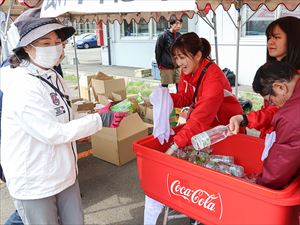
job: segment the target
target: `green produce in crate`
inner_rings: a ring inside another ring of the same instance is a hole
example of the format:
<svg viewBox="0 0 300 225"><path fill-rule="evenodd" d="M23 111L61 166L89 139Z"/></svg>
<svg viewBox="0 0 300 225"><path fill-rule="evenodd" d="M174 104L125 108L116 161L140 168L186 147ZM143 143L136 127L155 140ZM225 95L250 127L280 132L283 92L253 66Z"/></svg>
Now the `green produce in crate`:
<svg viewBox="0 0 300 225"><path fill-rule="evenodd" d="M135 97L128 98L111 107L110 110L114 112L136 112L138 108L138 104L143 102L143 98L139 95L138 95Z"/></svg>

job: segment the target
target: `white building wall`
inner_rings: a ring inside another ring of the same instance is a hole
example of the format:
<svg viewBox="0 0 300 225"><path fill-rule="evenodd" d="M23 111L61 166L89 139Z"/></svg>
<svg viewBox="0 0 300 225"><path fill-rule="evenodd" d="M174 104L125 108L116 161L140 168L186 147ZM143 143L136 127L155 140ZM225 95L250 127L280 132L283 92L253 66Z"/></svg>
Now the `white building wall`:
<svg viewBox="0 0 300 225"><path fill-rule="evenodd" d="M239 71L238 76L239 84L246 85L251 85L256 71L266 60L266 38L263 36L254 36L252 37L241 37L240 41L239 56ZM219 61L219 65L222 69L226 67L232 70L236 73L237 30L227 13L223 11L223 10L220 6L216 11L217 19L216 17L217 29L218 53ZM212 57L215 58L215 49L214 32L202 19L197 28L197 32L200 37L204 37L209 40L212 45ZM237 19L237 15L233 7L229 12L235 22ZM213 13L209 13L209 17L210 19Z"/></svg>
<svg viewBox="0 0 300 225"><path fill-rule="evenodd" d="M121 37L120 30L121 32L120 26L117 21L110 27L111 43L111 55L112 65L124 66L135 67L147 68L151 68L152 59L155 57L154 49L155 49L156 38L153 39L151 35L146 37ZM107 45L107 40L105 40L105 45ZM106 32L104 33L105 37L106 37Z"/></svg>
<svg viewBox="0 0 300 225"><path fill-rule="evenodd" d="M116 43L115 44L115 48L116 50L114 54L114 61L115 61L117 65L124 66L140 67L151 68L152 58L156 57L155 56L154 51L155 46L155 42L153 41L138 41L135 43L128 42L124 41Z"/></svg>
<svg viewBox="0 0 300 225"><path fill-rule="evenodd" d="M151 68L151 63L154 56L154 51L156 40L156 38L152 38L151 32L149 37L132 37L120 38L120 25L116 22L110 26L111 36L111 45L112 65ZM239 60L239 84L246 85L251 85L256 71L265 61L266 57L266 38L262 36L252 37L241 37L240 43ZM217 31L219 59L219 65L222 69L226 67L234 71L236 70L236 35L237 31L235 27L226 12L223 11L222 7L219 7L216 12L217 18ZM194 31L201 37L206 37L212 45L212 57L215 58L214 31L200 18L196 16L191 20L189 22L189 32ZM230 13L232 16L234 21L236 21L236 13L234 8L231 8ZM213 13L209 13L209 17L210 19Z"/></svg>

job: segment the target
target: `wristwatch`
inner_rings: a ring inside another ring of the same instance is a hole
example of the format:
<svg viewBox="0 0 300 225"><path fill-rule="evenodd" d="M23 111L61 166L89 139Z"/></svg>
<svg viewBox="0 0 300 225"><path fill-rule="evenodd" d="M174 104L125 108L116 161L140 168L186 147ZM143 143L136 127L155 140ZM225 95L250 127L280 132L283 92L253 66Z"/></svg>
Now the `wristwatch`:
<svg viewBox="0 0 300 225"><path fill-rule="evenodd" d="M248 119L246 114L241 115L243 116L243 120L241 121L240 126L246 127L248 124Z"/></svg>

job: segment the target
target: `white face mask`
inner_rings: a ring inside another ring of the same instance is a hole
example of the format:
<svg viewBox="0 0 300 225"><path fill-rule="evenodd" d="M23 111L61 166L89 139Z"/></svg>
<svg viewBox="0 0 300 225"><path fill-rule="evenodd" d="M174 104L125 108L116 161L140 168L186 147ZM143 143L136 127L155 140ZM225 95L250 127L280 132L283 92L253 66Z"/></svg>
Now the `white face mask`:
<svg viewBox="0 0 300 225"><path fill-rule="evenodd" d="M44 68L52 68L56 65L59 60L63 50L63 48L62 44L60 44L58 45L46 47L38 47L31 45L31 46L35 48L36 51L35 54L36 55L34 59L30 55L30 57L35 63Z"/></svg>

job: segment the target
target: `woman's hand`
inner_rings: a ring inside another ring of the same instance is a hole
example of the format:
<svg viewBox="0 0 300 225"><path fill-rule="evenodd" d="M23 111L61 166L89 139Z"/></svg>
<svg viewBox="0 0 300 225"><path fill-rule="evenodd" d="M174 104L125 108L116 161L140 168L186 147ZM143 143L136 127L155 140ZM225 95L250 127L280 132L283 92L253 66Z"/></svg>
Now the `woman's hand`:
<svg viewBox="0 0 300 225"><path fill-rule="evenodd" d="M111 103L110 103L105 106L106 107L101 108L98 112L101 117L102 121L102 124L104 127L117 128L124 117L128 115L128 113L124 112L114 112L110 111Z"/></svg>
<svg viewBox="0 0 300 225"><path fill-rule="evenodd" d="M229 131L233 134L237 134L239 132L239 128L241 123L243 120L243 115L236 115L232 117L231 116L229 123L228 128L229 126Z"/></svg>

